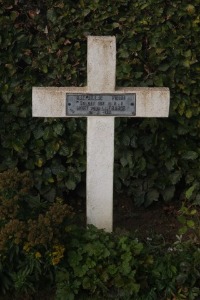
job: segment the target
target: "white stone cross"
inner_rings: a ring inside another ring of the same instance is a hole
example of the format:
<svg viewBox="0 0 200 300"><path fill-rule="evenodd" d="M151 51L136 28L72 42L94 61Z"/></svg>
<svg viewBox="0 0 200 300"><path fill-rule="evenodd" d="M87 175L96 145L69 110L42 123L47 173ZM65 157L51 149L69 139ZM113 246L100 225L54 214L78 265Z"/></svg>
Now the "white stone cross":
<svg viewBox="0 0 200 300"><path fill-rule="evenodd" d="M32 96L32 108L34 117L49 117L53 118L68 117L87 117L87 184L87 224L92 224L107 231L112 231L113 221L113 175L114 153L114 122L115 116L148 117L167 117L169 113L169 109L170 97L168 88L129 87L115 88L116 66L116 41L114 36L88 36L87 64L87 87L33 87ZM133 105L133 111L130 111L130 106L127 106L128 115L121 113L126 105L126 100L132 95L131 100L136 99L129 105ZM121 102L119 95L123 96ZM72 104L72 110L69 109ZM114 112L111 109L111 104Z"/></svg>

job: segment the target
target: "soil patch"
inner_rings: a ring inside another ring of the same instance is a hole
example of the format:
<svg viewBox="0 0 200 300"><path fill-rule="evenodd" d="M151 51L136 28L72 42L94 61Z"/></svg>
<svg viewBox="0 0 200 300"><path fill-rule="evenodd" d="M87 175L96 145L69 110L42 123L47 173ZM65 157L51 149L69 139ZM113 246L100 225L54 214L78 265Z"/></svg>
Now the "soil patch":
<svg viewBox="0 0 200 300"><path fill-rule="evenodd" d="M178 211L180 210L181 204L180 202L176 202L168 204L160 202L155 202L149 207L139 207L135 206L132 199L126 198L122 198L119 200L115 201L114 214L114 227L115 231L118 228L130 231L131 232L135 232L141 240L151 238L155 236L162 235L162 236L166 243L172 243L176 240L176 236L180 227L180 224L177 219Z"/></svg>
<svg viewBox="0 0 200 300"><path fill-rule="evenodd" d="M132 232L142 240L153 237L156 235L162 235L166 243L172 243L176 240L176 236L180 227L180 224L177 219L177 216L181 206L181 201L172 202L167 204L162 202L157 202L153 203L150 207L138 207L133 204L133 199L117 195L114 198L114 206L113 225L114 231L121 231L119 232L127 231ZM69 203L73 207L77 215L76 216L77 224L85 226L86 224L85 205L83 200L77 199Z"/></svg>

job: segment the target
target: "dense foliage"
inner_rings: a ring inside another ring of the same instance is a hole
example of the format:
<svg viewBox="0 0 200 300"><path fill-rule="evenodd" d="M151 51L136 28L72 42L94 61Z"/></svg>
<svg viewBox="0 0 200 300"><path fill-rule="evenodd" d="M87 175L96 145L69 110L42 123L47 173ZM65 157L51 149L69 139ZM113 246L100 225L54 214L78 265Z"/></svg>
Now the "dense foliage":
<svg viewBox="0 0 200 300"><path fill-rule="evenodd" d="M31 118L31 86L82 86L86 84L86 39L88 35L115 35L117 39L117 86L168 86L171 92L171 107L169 119L116 119L115 160L115 190L127 192L134 197L135 203L147 205L160 198L167 201L173 198L176 188L180 184L185 190L190 189L196 201L200 201L199 196L196 198L199 187L200 172L198 167L200 150L199 145L200 112L199 99L200 86L199 67L199 56L200 8L197 0L191 1L147 0L133 1L127 0L105 1L97 0L63 1L43 0L39 1L27 0L0 0L0 117L0 134L1 138L0 159L0 171L16 166L22 170L30 170L34 175L35 187L48 198L55 199L55 185L59 191L76 189L80 194L85 184L85 120L35 119Z"/></svg>
<svg viewBox="0 0 200 300"><path fill-rule="evenodd" d="M93 299L103 299L172 300L184 299L193 300L200 296L200 254L199 247L200 243L199 216L195 208L183 206L180 212L179 219L182 225L180 233L190 232L190 239L187 243L182 241L182 235L177 235L176 243L168 245L160 236L149 237L145 240L139 241L136 235L119 232L110 234L91 226L87 230L73 225L71 208L58 199L53 203L46 202L37 196L32 189L32 178L28 172L21 173L14 169L0 173L0 299L43 299L43 296L37 297L38 293L46 289L46 299L68 300Z"/></svg>
<svg viewBox="0 0 200 300"><path fill-rule="evenodd" d="M115 190L133 195L135 203L148 205L159 199L169 201L175 196L179 196L178 189L185 190L185 198L199 205L200 173L199 167L200 153L199 140L200 136L199 105L200 80L199 53L200 9L198 1L145 0L132 1L128 0L105 1L73 0L0 0L0 202L0 296L7 293L9 298L21 296L23 300L29 295L34 294L44 285L52 287L57 300L68 299L132 299L140 300L165 299L195 299L200 296L200 256L199 252L200 236L198 211L192 207L182 207L179 217L182 227L176 243L169 246L153 240L140 242L129 234L109 234L91 227L87 230L77 229L70 225L73 214L70 207L64 203L61 197L63 191L75 190L82 195L85 184L85 142L86 120L35 119L31 118L31 86L86 86L86 40L88 35L115 35L117 39L117 86L169 86L171 93L171 104L169 119L116 119L115 154ZM183 244L181 234L190 233L190 241Z"/></svg>
<svg viewBox="0 0 200 300"><path fill-rule="evenodd" d="M58 198L52 203L42 200L38 195L34 195L32 189L33 184L31 176L28 172L19 173L16 168L0 173L0 287L1 293L13 290L21 292L36 290L38 286L46 281L51 273L51 266L57 265L64 254L65 248L64 244L68 237L67 230L70 219L73 215L71 208L67 204L63 204L62 199Z"/></svg>

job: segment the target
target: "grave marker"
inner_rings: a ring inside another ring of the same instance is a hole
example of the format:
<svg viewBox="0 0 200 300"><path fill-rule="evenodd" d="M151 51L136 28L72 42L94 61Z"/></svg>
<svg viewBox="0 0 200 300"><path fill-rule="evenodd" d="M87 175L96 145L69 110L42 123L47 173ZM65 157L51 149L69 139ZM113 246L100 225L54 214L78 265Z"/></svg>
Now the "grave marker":
<svg viewBox="0 0 200 300"><path fill-rule="evenodd" d="M33 87L32 96L32 108L34 117L87 117L87 213L87 224L92 224L99 228L103 228L108 231L112 231L113 221L113 175L114 153L114 122L115 116L124 117L167 117L169 113L169 88L130 87L122 88L115 88L116 66L116 44L115 37L109 36L88 36L87 64L87 87Z"/></svg>

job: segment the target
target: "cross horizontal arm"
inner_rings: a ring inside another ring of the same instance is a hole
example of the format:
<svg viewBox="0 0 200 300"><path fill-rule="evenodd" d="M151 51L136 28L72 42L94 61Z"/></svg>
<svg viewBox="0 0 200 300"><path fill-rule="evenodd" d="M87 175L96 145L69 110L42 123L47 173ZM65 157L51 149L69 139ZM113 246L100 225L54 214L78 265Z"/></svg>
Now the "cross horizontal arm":
<svg viewBox="0 0 200 300"><path fill-rule="evenodd" d="M116 88L116 94L117 92L128 93L135 93L136 95L136 115L132 117L167 117L169 116L170 98L170 93L169 88L161 87L160 88L154 87L129 87L125 88Z"/></svg>
<svg viewBox="0 0 200 300"><path fill-rule="evenodd" d="M66 117L66 94L75 93L86 93L86 87L33 87L32 90L32 116L35 117L54 117L52 118L61 117Z"/></svg>
<svg viewBox="0 0 200 300"><path fill-rule="evenodd" d="M87 87L38 87L34 87L32 93L32 97L33 117L71 117L68 115L66 115L66 94L75 93L79 93L84 94L88 93ZM134 87L118 88L111 94L129 94L131 93L136 94L136 115L132 117L168 117L169 113L170 94L168 88L164 88Z"/></svg>

